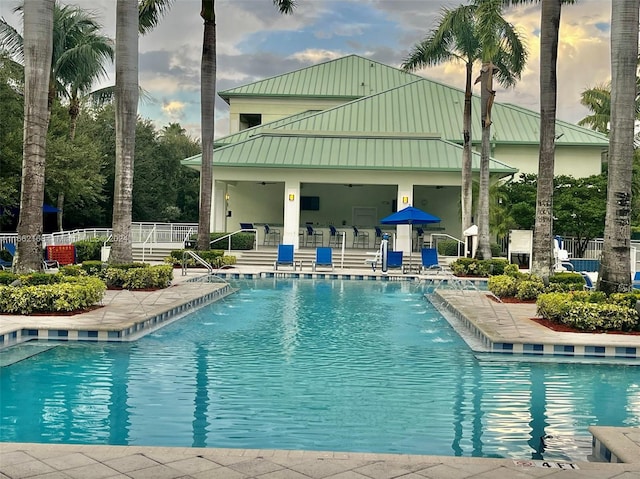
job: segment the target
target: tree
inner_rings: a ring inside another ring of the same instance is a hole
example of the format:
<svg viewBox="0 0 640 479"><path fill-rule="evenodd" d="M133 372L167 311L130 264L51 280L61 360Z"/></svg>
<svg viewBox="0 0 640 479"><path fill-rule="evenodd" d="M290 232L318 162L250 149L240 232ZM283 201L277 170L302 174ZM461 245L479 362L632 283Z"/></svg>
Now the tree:
<svg viewBox="0 0 640 479"><path fill-rule="evenodd" d="M133 176L138 95L138 5L136 0L118 0L116 14L116 57L115 70L116 78L115 95L116 157L112 231L113 235L110 262L117 264L132 262L132 241L131 232Z"/></svg>
<svg viewBox="0 0 640 479"><path fill-rule="evenodd" d="M575 0L503 0L505 5L542 2L541 15L540 52L540 142L536 206L536 218L533 238L532 271L547 281L552 272L553 264L553 197L552 193L555 162L555 128L557 99L557 63L559 30L562 4L572 4Z"/></svg>
<svg viewBox="0 0 640 479"><path fill-rule="evenodd" d="M407 71L448 61L462 61L465 65L465 98L463 114L463 154L461 178L462 231L466 230L472 223L472 180L471 155L472 133L471 129L472 109L472 80L473 64L482 59L482 46L479 34L477 17L478 5L476 4L450 9L444 8L437 27L430 32L423 41L414 46L408 57L404 61L402 67ZM524 66L524 59L518 59L511 55L517 51L499 43L495 60L497 67L496 77L502 86L509 87L514 85Z"/></svg>
<svg viewBox="0 0 640 479"><path fill-rule="evenodd" d="M633 149L636 90L636 67L638 55L638 45L640 0L619 0L612 3L611 28L611 126L608 171L607 203L603 251L597 288L606 293L629 291L631 287L630 244L630 220L631 208Z"/></svg>
<svg viewBox="0 0 640 479"><path fill-rule="evenodd" d="M502 0L475 0L476 9L477 33L482 49L481 57L482 63L479 76L475 82L481 84L481 115L482 137L479 184L478 217L478 248L476 254L478 259L491 259L489 228L489 161L491 153L491 113L496 91L493 88L493 78L499 71L498 65L502 62L510 67L517 79L525 65L527 54L521 37L511 24L502 17ZM508 56L503 56L506 51Z"/></svg>
<svg viewBox="0 0 640 479"><path fill-rule="evenodd" d="M61 6L54 4L53 45L48 98L48 111L50 116L55 98L64 99L68 104L68 111L70 119L69 130L69 139L73 142L79 113L81 99L89 95L95 82L106 74L104 66L107 61L113 60L113 47L111 39L100 33L101 27L93 15L75 6ZM23 37L10 25L0 19L0 45L18 64L24 63ZM62 229L62 216L65 194L71 193L69 189L61 187L57 200L59 229ZM22 12L23 6L18 6L15 11Z"/></svg>
<svg viewBox="0 0 640 479"><path fill-rule="evenodd" d="M25 65L24 118L23 156L20 213L17 232L19 238L15 268L20 273L42 269L42 210L44 195L44 180L46 149L46 136L48 124L47 103L47 95L49 84L49 73L51 68L54 0L26 0L24 7L24 43Z"/></svg>

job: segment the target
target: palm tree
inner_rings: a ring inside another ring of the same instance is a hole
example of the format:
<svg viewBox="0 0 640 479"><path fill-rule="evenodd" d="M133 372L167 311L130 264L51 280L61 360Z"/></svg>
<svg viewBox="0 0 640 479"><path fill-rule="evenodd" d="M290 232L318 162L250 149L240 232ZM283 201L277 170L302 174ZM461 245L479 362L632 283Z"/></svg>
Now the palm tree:
<svg viewBox="0 0 640 479"><path fill-rule="evenodd" d="M611 29L611 127L608 172L607 201L604 238L604 245L598 282L598 289L607 293L627 291L631 290L630 244L630 227L633 150L636 90L636 64L638 56L638 45L640 0L619 0L612 2Z"/></svg>
<svg viewBox="0 0 640 479"><path fill-rule="evenodd" d="M476 25L478 38L482 47L480 76L474 81L481 84L481 113L482 141L480 167L478 213L478 248L476 253L477 259L491 259L489 233L489 162L491 151L491 113L496 91L493 88L494 75L500 72L499 65L503 63L509 66L516 78L519 78L526 62L527 54L523 41L518 33L511 24L502 17L502 0L475 0L476 12Z"/></svg>
<svg viewBox="0 0 640 479"><path fill-rule="evenodd" d="M537 189L536 214L533 238L532 259L532 271L547 281L552 272L554 260L553 255L553 184L555 161L555 129L557 98L557 61L559 29L562 3L571 4L575 0L541 0L540 67L540 144ZM504 0L504 4L534 3L530 0Z"/></svg>
<svg viewBox="0 0 640 479"><path fill-rule="evenodd" d="M70 103L68 108L70 120L69 136L72 143L74 139L81 99L91 93L91 88L95 81L106 75L104 66L107 61L113 60L113 41L100 33L101 26L91 14L75 6L60 6L56 3L54 7L53 40L53 47L48 98L49 115L55 98L65 99ZM21 65L24 63L23 37L11 26L0 18L0 46ZM58 195L57 205L58 209L58 227L62 230L62 214L65 193L63 189ZM15 11L22 12L23 6L18 6Z"/></svg>
<svg viewBox="0 0 640 479"><path fill-rule="evenodd" d="M437 27L428 34L424 40L415 46L403 63L402 68L408 71L449 61L464 61L466 71L465 80L465 98L463 114L463 156L461 176L462 231L466 230L472 223L472 182L471 155L472 133L471 129L472 109L472 75L474 63L482 59L482 47L477 26L477 15L478 5L474 4L453 9L444 8ZM511 57L518 50L505 47L501 43L495 59L498 69L496 75L499 83L505 87L510 87L514 85L524 66L524 59Z"/></svg>
<svg viewBox="0 0 640 479"><path fill-rule="evenodd" d="M594 130L607 135L609 134L611 111L611 90L610 85L597 85L582 92L580 103L585 106L590 110L591 114L579 121L577 125L588 127Z"/></svg>
<svg viewBox="0 0 640 479"><path fill-rule="evenodd" d="M48 127L47 101L53 45L53 22L54 0L26 0L24 8L24 20L25 100L22 178L19 222L17 230L19 240L17 249L16 270L21 273L42 269L42 208L44 196L44 179L46 148L46 135Z"/></svg>
<svg viewBox="0 0 640 479"><path fill-rule="evenodd" d="M132 262L132 240L131 235L133 172L135 145L135 132L137 116L138 90L138 0L118 0L116 14L115 110L116 122L116 151L114 197L112 231L112 247L109 261L115 264Z"/></svg>

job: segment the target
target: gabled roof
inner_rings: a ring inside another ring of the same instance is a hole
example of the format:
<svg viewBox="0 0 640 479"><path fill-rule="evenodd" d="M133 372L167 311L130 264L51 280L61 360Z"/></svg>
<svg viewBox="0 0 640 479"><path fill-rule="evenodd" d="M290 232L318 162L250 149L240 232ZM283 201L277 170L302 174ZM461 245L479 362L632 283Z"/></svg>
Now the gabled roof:
<svg viewBox="0 0 640 479"><path fill-rule="evenodd" d="M213 167L250 167L273 168L385 170L422 171L445 171L461 171L462 147L432 135L402 135L369 133L361 135L349 135L332 132L312 132L275 130L265 130L246 140L216 149L213 156ZM516 169L492 159L490 163L490 172L504 175L515 173ZM183 165L197 167L201 164L201 154L181 161ZM472 163L474 170L479 170L480 154L473 153Z"/></svg>
<svg viewBox="0 0 640 479"><path fill-rule="evenodd" d="M229 103L229 98L243 96L259 96L325 98L335 98L354 99L380 92L401 85L414 81L420 77L363 57L355 55L350 55L315 65L291 72L219 92L219 96Z"/></svg>
<svg viewBox="0 0 640 479"><path fill-rule="evenodd" d="M400 133L438 133L446 140L462 144L462 132L464 91L434 81L422 79L375 94L299 119L281 124L277 129L313 131L334 131L358 133L375 132ZM492 141L497 144L539 144L539 113L509 104L495 102L493 106L491 131ZM605 135L557 119L556 132L558 145L607 146L609 141ZM481 132L480 117L480 98L475 95L472 99L472 139L474 143L480 143Z"/></svg>

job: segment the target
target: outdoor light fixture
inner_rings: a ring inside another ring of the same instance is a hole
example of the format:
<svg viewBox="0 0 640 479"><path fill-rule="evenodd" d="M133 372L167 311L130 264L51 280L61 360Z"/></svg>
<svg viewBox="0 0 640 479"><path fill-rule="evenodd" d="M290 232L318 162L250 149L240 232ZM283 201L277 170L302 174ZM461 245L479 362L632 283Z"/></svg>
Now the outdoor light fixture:
<svg viewBox="0 0 640 479"><path fill-rule="evenodd" d="M294 201L295 197L296 196L292 193L290 193L288 197L289 199L289 201Z"/></svg>
<svg viewBox="0 0 640 479"><path fill-rule="evenodd" d="M227 192L225 195L225 200L228 201L229 201L230 197L230 196Z"/></svg>
<svg viewBox="0 0 640 479"><path fill-rule="evenodd" d="M409 200L409 197L407 196L403 196L402 199L402 203L404 204L408 204Z"/></svg>

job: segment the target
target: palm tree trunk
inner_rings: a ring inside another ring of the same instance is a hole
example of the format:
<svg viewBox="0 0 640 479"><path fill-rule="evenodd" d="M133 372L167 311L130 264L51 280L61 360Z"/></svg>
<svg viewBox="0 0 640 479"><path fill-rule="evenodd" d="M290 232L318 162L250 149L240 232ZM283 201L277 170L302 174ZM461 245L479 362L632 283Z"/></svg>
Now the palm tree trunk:
<svg viewBox="0 0 640 479"><path fill-rule="evenodd" d="M473 64L469 61L466 65L466 78L465 95L463 119L463 157L461 175L461 223L463 232L471 226L472 222L472 157L471 144L472 136L471 131L472 109L472 70Z"/></svg>
<svg viewBox="0 0 640 479"><path fill-rule="evenodd" d="M630 244L630 226L633 150L636 84L636 72L638 52L638 45L640 0L617 0L612 2L611 39L611 126L608 173L607 205L605 222L604 245L598 284L598 289L607 293L629 291L631 287Z"/></svg>
<svg viewBox="0 0 640 479"><path fill-rule="evenodd" d="M477 259L491 259L490 241L489 232L489 188L490 184L489 169L489 162L491 154L491 109L495 93L493 89L493 66L492 62L484 62L482 66L480 79L481 83L481 110L482 140L480 170L479 192L478 207L478 247L476 253Z"/></svg>
<svg viewBox="0 0 640 479"><path fill-rule="evenodd" d="M555 133L557 82L556 73L559 29L561 12L561 0L543 0L541 14L540 67L540 96L541 100L540 121L540 142L535 225L533 237L532 272L540 276L546 284L553 268L553 186L555 155Z"/></svg>
<svg viewBox="0 0 640 479"><path fill-rule="evenodd" d="M52 56L54 0L25 0L24 5L24 46L25 68L23 155L20 212L18 227L18 242L16 264L16 270L20 273L42 269L42 242L44 185L46 147L46 137L49 117L47 105L50 73Z"/></svg>
<svg viewBox="0 0 640 479"><path fill-rule="evenodd" d="M216 32L214 0L202 0L201 16L204 21L204 27L201 66L201 120L202 154L200 188L200 203L198 229L198 250L209 250L210 233L211 229L212 192L213 174L212 170L213 156L214 122L216 67Z"/></svg>
<svg viewBox="0 0 640 479"><path fill-rule="evenodd" d="M56 208L58 209L57 214L56 212L57 219L57 223L58 231L63 231L63 213L64 199L65 195L64 191L60 191L58 195Z"/></svg>
<svg viewBox="0 0 640 479"><path fill-rule="evenodd" d="M116 124L116 155L113 218L113 233L110 259L112 263L119 264L132 262L132 240L131 233L133 176L135 145L135 132L137 117L138 89L138 4L136 0L118 0L116 16L116 77L115 100Z"/></svg>

